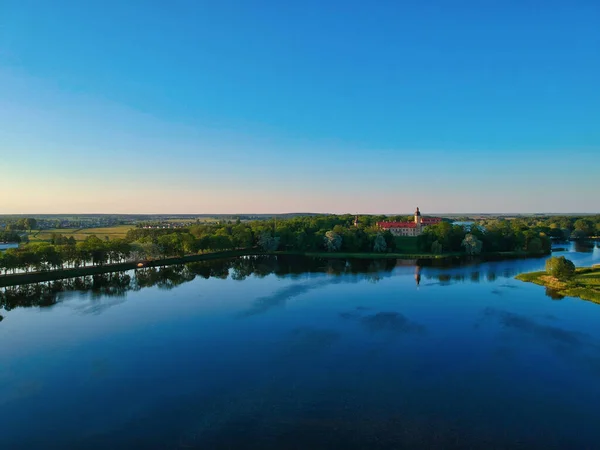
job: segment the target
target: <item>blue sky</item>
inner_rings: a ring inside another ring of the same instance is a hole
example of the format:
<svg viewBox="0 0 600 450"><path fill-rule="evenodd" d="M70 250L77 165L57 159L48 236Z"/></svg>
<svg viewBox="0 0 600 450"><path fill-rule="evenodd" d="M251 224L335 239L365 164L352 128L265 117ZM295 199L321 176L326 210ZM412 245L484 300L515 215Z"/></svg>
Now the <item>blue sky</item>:
<svg viewBox="0 0 600 450"><path fill-rule="evenodd" d="M101 2L0 0L0 193L0 213L230 213L269 212L404 213L419 205L424 212L599 212L600 206L600 4L596 1L426 1L334 2L304 1L105 1Z"/></svg>

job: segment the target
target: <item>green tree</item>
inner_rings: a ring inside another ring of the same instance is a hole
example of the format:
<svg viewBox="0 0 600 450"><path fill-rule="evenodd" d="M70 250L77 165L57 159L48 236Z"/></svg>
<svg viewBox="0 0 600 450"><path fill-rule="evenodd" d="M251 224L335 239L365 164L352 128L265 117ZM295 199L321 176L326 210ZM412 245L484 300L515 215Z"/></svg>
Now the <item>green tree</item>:
<svg viewBox="0 0 600 450"><path fill-rule="evenodd" d="M36 228L37 224L37 220L33 218L25 218L23 224L25 229L27 229L31 232L32 229Z"/></svg>
<svg viewBox="0 0 600 450"><path fill-rule="evenodd" d="M265 251L276 251L279 246L279 237L274 237L268 232L266 231L259 235L258 244L261 249Z"/></svg>
<svg viewBox="0 0 600 450"><path fill-rule="evenodd" d="M435 254L441 254L443 250L443 246L440 242L436 240L431 245L431 252Z"/></svg>
<svg viewBox="0 0 600 450"><path fill-rule="evenodd" d="M560 280L566 280L571 279L575 272L575 266L573 262L567 259L563 256L559 257L552 257L547 260L545 266L546 272L550 275Z"/></svg>
<svg viewBox="0 0 600 450"><path fill-rule="evenodd" d="M594 225L590 220L584 219L577 219L574 224L574 229L580 237L586 237L591 236L595 233L595 229Z"/></svg>
<svg viewBox="0 0 600 450"><path fill-rule="evenodd" d="M385 252L387 248L387 244L385 238L380 232L376 237L374 241L373 250L375 252Z"/></svg>
<svg viewBox="0 0 600 450"><path fill-rule="evenodd" d="M335 232L331 230L326 232L324 240L326 249L331 252L337 251L341 248L342 242L342 237Z"/></svg>
<svg viewBox="0 0 600 450"><path fill-rule="evenodd" d="M534 237L528 242L527 247L527 251L531 253L541 253L543 249L542 240L538 237Z"/></svg>
<svg viewBox="0 0 600 450"><path fill-rule="evenodd" d="M467 254L472 255L477 255L481 253L482 247L482 241L477 238L473 234L469 233L465 237L462 242L462 247L464 247Z"/></svg>

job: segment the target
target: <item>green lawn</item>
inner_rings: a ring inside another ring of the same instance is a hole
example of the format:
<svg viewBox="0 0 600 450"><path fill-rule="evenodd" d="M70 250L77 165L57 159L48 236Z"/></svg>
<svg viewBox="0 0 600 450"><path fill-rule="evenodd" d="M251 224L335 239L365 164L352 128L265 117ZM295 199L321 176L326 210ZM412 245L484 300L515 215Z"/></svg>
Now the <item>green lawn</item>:
<svg viewBox="0 0 600 450"><path fill-rule="evenodd" d="M577 268L573 278L567 281L561 281L547 275L545 271L518 274L516 278L522 281L529 282L544 286L551 289L559 295L575 297L591 301L596 303L600 303L600 267L595 266L592 268Z"/></svg>
<svg viewBox="0 0 600 450"><path fill-rule="evenodd" d="M577 280L582 283L584 283L588 285L596 286L600 287L600 268L597 269L591 272L581 274L576 276L576 280Z"/></svg>

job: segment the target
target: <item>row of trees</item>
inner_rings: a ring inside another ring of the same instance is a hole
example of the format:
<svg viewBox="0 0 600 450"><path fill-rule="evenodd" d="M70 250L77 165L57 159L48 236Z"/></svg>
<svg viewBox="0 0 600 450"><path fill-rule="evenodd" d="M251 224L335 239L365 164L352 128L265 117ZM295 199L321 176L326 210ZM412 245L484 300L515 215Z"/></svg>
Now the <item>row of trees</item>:
<svg viewBox="0 0 600 450"><path fill-rule="evenodd" d="M5 231L26 231L26 230L30 231L37 227L37 220L34 218L20 218L12 220L8 220L5 226Z"/></svg>
<svg viewBox="0 0 600 450"><path fill-rule="evenodd" d="M0 255L0 270L7 272L38 270L45 270L120 262L130 260L154 259L217 251L254 248L265 251L288 250L308 252L340 252L359 253L363 252L442 253L462 253L472 255L489 252L524 251L537 254L550 252L550 240L543 226L528 226L519 222L504 220L487 221L484 226L474 225L470 228L452 224L446 221L425 228L424 233L417 238L396 238L392 234L377 227L377 222L384 220L406 220L406 217L364 216L355 217L350 215L324 215L320 216L301 216L283 220L267 220L210 224L198 224L183 228L169 229L132 228L124 239L104 240L91 236L81 243L59 234L53 235L49 242L23 245L18 249L11 249Z"/></svg>
<svg viewBox="0 0 600 450"><path fill-rule="evenodd" d="M551 241L548 235L538 227L529 228L515 225L512 221L504 220L487 221L485 227L475 224L468 228L444 222L426 227L423 234L417 238L419 249L424 252L440 253L447 252L464 252L471 255L494 252L502 252L523 251L535 254L546 254L550 252L551 246Z"/></svg>
<svg viewBox="0 0 600 450"><path fill-rule="evenodd" d="M5 273L21 271L25 272L53 270L72 267L81 267L89 265L100 265L121 262L131 259L137 246L122 239L117 239L109 241L104 241L94 236L90 236L85 241L77 243L69 239L64 243L59 244L43 243L34 243L25 245L18 248L9 249L4 252L0 253L0 270Z"/></svg>
<svg viewBox="0 0 600 450"><path fill-rule="evenodd" d="M509 222L513 228L523 231L529 229L536 229L545 233L547 236L558 239L580 239L600 236L600 215L591 215L589 216L533 216L516 218L505 222ZM498 222L497 218L490 220L480 222L485 228L491 223Z"/></svg>

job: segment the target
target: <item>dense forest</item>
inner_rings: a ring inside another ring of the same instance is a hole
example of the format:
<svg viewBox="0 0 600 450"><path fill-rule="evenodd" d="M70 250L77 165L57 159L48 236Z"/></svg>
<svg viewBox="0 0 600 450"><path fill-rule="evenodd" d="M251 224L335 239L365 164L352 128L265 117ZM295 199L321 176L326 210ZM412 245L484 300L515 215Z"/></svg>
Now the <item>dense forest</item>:
<svg viewBox="0 0 600 450"><path fill-rule="evenodd" d="M411 220L408 216L359 216L357 223L352 215L319 215L243 222L239 220L204 225L200 224L174 229L146 228L140 227L131 229L124 239L102 240L93 235L80 242L55 233L49 242L27 244L0 253L0 270L5 273L19 271L40 271L130 261L136 261L236 249L251 249L264 252L285 251L308 252L435 254L466 254L473 255L496 252L525 252L533 254L547 254L550 250L550 239L583 238L600 234L600 215L580 218L562 216L541 218L535 217L478 221L470 226L453 225L449 220L426 227L423 234L417 238L395 237L389 232L379 229L376 224L383 220ZM24 220L19 226L32 225Z"/></svg>

